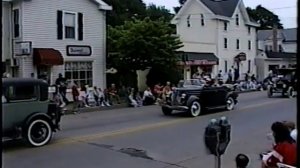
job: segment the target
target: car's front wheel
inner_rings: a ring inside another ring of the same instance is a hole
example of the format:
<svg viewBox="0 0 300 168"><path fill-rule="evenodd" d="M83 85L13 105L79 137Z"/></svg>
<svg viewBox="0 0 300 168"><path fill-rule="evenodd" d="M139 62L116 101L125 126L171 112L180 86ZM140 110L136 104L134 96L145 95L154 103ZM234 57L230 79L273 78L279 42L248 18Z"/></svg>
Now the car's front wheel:
<svg viewBox="0 0 300 168"><path fill-rule="evenodd" d="M172 114L172 109L166 107L162 107L162 111L164 115L168 116Z"/></svg>
<svg viewBox="0 0 300 168"><path fill-rule="evenodd" d="M294 89L291 87L290 86L287 92L289 98L291 98L295 97Z"/></svg>
<svg viewBox="0 0 300 168"><path fill-rule="evenodd" d="M52 133L53 133L50 125L49 122L43 119L35 119L30 122L26 130L25 134L27 142L31 145L35 147L39 147L49 143L52 137Z"/></svg>
<svg viewBox="0 0 300 168"><path fill-rule="evenodd" d="M194 100L189 107L189 115L192 117L196 117L200 115L202 110L200 102L196 100Z"/></svg>
<svg viewBox="0 0 300 168"><path fill-rule="evenodd" d="M226 110L230 111L234 109L235 103L233 98L232 97L228 97L226 101Z"/></svg>

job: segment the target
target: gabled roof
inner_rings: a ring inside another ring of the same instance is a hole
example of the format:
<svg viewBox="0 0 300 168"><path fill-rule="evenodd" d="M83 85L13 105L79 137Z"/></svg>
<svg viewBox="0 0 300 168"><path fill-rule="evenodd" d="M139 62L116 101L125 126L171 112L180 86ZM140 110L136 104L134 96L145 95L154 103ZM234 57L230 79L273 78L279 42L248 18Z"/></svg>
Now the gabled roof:
<svg viewBox="0 0 300 168"><path fill-rule="evenodd" d="M104 1L100 0L91 0L94 2L99 5L99 9L102 10L112 10L112 7L105 3ZM2 0L2 2L12 2L17 0Z"/></svg>
<svg viewBox="0 0 300 168"><path fill-rule="evenodd" d="M228 0L224 1L212 0L198 0L200 1L214 13L214 14L228 17L232 17L233 14L240 0Z"/></svg>
<svg viewBox="0 0 300 168"><path fill-rule="evenodd" d="M297 40L297 28L292 28L290 29L280 29L278 30L278 34L282 37L285 42L296 42ZM265 41L266 40L270 37L272 36L273 32L273 30L259 30L257 33L257 39L261 41Z"/></svg>

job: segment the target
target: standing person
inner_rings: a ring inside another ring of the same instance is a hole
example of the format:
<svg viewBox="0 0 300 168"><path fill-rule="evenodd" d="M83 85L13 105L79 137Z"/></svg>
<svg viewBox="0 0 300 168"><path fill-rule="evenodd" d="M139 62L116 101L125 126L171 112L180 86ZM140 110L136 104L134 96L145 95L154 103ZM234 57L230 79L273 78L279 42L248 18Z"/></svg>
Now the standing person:
<svg viewBox="0 0 300 168"><path fill-rule="evenodd" d="M231 69L229 69L228 74L228 76L227 83L231 84L233 79L233 74Z"/></svg>
<svg viewBox="0 0 300 168"><path fill-rule="evenodd" d="M90 107L88 106L87 97L87 90L85 86L83 85L82 84L79 94L79 101L81 102L81 106Z"/></svg>
<svg viewBox="0 0 300 168"><path fill-rule="evenodd" d="M111 100L115 99L119 105L120 103L120 98L118 94L118 91L115 85L116 84L111 84L111 88L110 86L109 91L110 100L113 101Z"/></svg>
<svg viewBox="0 0 300 168"><path fill-rule="evenodd" d="M66 97L67 83L66 77L65 79L61 73L59 73L59 76L56 80L55 84L57 85L59 92L62 97L64 102L65 102L67 105L69 101L68 100Z"/></svg>
<svg viewBox="0 0 300 168"><path fill-rule="evenodd" d="M109 89L104 89L103 93L104 99L104 105L107 106L111 106L111 102L110 97L108 90Z"/></svg>
<svg viewBox="0 0 300 168"><path fill-rule="evenodd" d="M224 80L223 79L222 70L219 70L219 72L217 76L217 80L220 81Z"/></svg>
<svg viewBox="0 0 300 168"><path fill-rule="evenodd" d="M239 79L239 70L240 69L236 68L234 70L234 82L237 82Z"/></svg>
<svg viewBox="0 0 300 168"><path fill-rule="evenodd" d="M74 82L74 85L72 86L72 90L73 102L74 100L73 105L73 110L71 110L75 113L79 112L78 111L79 105L79 94L78 87L76 82Z"/></svg>
<svg viewBox="0 0 300 168"><path fill-rule="evenodd" d="M154 86L154 91L153 89L154 95L156 98L157 99L161 98L162 94L163 85L162 87L160 82L158 83Z"/></svg>

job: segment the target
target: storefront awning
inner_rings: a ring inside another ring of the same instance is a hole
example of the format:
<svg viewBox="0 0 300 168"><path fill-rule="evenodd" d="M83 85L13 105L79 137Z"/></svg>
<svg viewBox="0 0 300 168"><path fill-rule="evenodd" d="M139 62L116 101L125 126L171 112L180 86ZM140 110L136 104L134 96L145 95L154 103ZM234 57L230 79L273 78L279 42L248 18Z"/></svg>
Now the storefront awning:
<svg viewBox="0 0 300 168"><path fill-rule="evenodd" d="M182 52L184 53L180 53L181 57L180 65L217 65L219 60L217 56L213 53L206 53L188 52Z"/></svg>
<svg viewBox="0 0 300 168"><path fill-rule="evenodd" d="M33 51L33 60L35 65L45 65L49 66L58 65L63 65L64 61L63 62L63 57L61 53L59 51L52 48L34 48Z"/></svg>

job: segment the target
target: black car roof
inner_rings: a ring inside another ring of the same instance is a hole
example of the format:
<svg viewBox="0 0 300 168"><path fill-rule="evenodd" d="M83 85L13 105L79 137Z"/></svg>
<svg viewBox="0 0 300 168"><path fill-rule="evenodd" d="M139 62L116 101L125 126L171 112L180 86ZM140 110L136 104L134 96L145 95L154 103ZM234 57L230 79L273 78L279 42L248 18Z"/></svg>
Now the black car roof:
<svg viewBox="0 0 300 168"><path fill-rule="evenodd" d="M48 86L47 82L43 80L39 79L29 78L2 78L2 84L5 85L3 86L12 84L16 85L31 84L37 84L41 85Z"/></svg>

